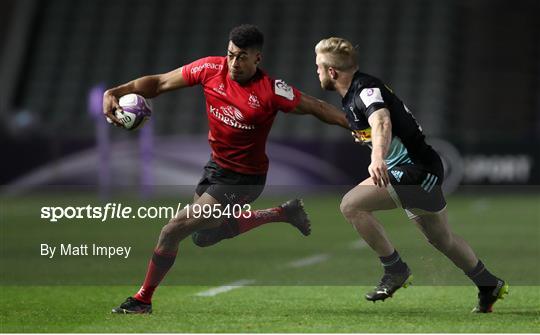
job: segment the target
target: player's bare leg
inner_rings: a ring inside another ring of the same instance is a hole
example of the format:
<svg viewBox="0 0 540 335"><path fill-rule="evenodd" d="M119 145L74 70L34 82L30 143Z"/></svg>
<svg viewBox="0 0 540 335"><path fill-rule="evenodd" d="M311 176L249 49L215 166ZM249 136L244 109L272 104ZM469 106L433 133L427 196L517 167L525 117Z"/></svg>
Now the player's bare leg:
<svg viewBox="0 0 540 335"><path fill-rule="evenodd" d="M454 264L465 272L472 271L478 262L478 259L476 255L469 245L460 237L451 231L447 221L447 211L446 208L436 213L425 213L415 218L414 220L429 242L431 244L450 259Z"/></svg>
<svg viewBox="0 0 540 335"><path fill-rule="evenodd" d="M273 222L282 222L289 223L299 231L302 235L307 236L311 233L311 224L303 205L303 201L299 199L294 199L286 202L277 207L257 210L250 210L242 211L240 214L223 221L218 227L207 229L199 230L192 234L192 240L197 246L204 247L211 246L225 239L229 239L249 231L262 225Z"/></svg>
<svg viewBox="0 0 540 335"><path fill-rule="evenodd" d="M458 267L465 272L479 288L478 300L478 304L473 310L473 312L487 313L491 312L494 304L498 299L503 299L504 295L508 293L508 284L490 273L476 255L468 243L459 236L453 233L449 227L446 208L439 212L433 213L423 212L414 219L417 225L424 234L429 242L446 256Z"/></svg>
<svg viewBox="0 0 540 335"><path fill-rule="evenodd" d="M204 218L201 216L193 216L193 209L191 212L191 217L188 216L188 209L184 209L178 213L176 217L170 220L168 224L163 227L160 234L156 248L156 250L166 252L177 252L179 242L190 235L196 230L212 228L219 226L227 218L215 218L212 216L209 218ZM207 193L204 193L193 202L192 206L213 206L220 203L220 202Z"/></svg>
<svg viewBox="0 0 540 335"><path fill-rule="evenodd" d="M355 228L360 235L373 250L378 254L385 271L385 273L380 282L373 291L366 294L366 299L371 301L384 300L393 295L395 291L402 287L406 287L412 279L411 273L407 265L403 261L389 240L382 226L373 215L373 211L393 209L397 207L386 188L381 188L374 185L370 177L354 188L345 195L340 206L341 211L345 217Z"/></svg>
<svg viewBox="0 0 540 335"><path fill-rule="evenodd" d="M343 198L339 208L348 222L352 224L360 235L373 250L381 257L387 256L392 254L394 249L385 232L383 227L373 215L373 211L378 210L384 210L396 208L396 206L386 189L375 186L370 178L365 180L347 193Z"/></svg>
<svg viewBox="0 0 540 335"><path fill-rule="evenodd" d="M119 307L112 310L113 313L122 314L144 314L152 312L151 302L152 296L155 290L175 261L179 243L196 230L209 228L219 226L224 219L211 216L208 218L193 215L194 211L190 211L183 209L162 228L153 256L149 263L147 273L143 284L139 291L132 297L127 298ZM191 206L201 206L208 205L212 206L219 203L216 199L205 193L197 198Z"/></svg>

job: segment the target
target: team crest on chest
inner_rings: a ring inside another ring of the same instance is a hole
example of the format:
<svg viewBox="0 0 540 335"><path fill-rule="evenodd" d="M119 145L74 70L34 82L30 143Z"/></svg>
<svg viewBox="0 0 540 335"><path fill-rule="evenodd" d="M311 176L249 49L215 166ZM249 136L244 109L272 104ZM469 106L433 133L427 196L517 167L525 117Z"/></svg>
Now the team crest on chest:
<svg viewBox="0 0 540 335"><path fill-rule="evenodd" d="M248 100L248 105L253 108L256 109L261 107L258 97L255 94L251 93Z"/></svg>

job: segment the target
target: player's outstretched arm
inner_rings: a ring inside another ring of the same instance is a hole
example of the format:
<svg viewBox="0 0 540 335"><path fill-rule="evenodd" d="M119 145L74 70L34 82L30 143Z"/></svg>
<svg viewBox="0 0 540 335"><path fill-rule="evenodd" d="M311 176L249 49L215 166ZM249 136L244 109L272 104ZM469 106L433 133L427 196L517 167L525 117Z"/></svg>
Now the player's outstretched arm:
<svg viewBox="0 0 540 335"><path fill-rule="evenodd" d="M308 95L302 94L300 98L300 101L296 108L291 113L298 114L309 114L313 115L325 123L338 125L344 128L349 129L348 121L347 120L345 114L332 105L328 103Z"/></svg>
<svg viewBox="0 0 540 335"><path fill-rule="evenodd" d="M373 180L375 185L382 187L387 185L390 183L386 164L384 160L387 154L391 142L392 134L392 127L389 110L385 108L381 108L371 114L368 118L368 122L371 127L371 140L372 146L371 163L368 168L368 171Z"/></svg>
<svg viewBox="0 0 540 335"><path fill-rule="evenodd" d="M182 72L182 68L177 69L166 73L161 74L145 76L131 81L125 84L106 90L103 97L103 112L106 117L110 118L115 125L122 126L122 123L116 118L115 113L116 110L122 110L118 103L118 100L121 96L132 93L138 94L146 98L152 98L157 96L162 93L173 90L183 88L188 86L186 81L183 77Z"/></svg>

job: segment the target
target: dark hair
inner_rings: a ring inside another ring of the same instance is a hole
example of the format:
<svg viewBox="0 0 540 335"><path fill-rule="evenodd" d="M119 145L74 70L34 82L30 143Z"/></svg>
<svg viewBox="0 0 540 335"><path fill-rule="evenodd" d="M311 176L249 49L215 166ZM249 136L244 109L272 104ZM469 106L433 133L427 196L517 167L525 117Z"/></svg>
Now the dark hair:
<svg viewBox="0 0 540 335"><path fill-rule="evenodd" d="M229 40L233 42L237 46L242 49L247 48L254 48L261 51L264 43L264 36L257 26L249 24L242 24L242 25L235 27L230 31L229 36Z"/></svg>

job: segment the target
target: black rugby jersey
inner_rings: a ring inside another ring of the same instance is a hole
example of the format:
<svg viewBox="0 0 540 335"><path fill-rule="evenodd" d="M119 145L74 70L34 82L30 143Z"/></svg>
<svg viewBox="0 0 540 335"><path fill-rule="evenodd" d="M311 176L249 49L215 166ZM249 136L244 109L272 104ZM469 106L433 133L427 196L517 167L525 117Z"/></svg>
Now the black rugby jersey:
<svg viewBox="0 0 540 335"><path fill-rule="evenodd" d="M348 91L342 100L342 107L347 116L351 128L360 140L371 147L371 128L368 122L369 116L378 109L385 108L389 109L392 126L392 140L385 160L389 169L397 165L407 163L421 164L428 167L440 160L437 153L425 141L425 137L420 126L403 102L380 80L367 74L356 71Z"/></svg>

